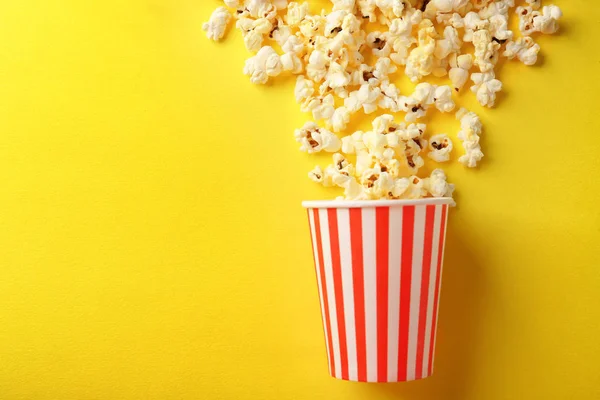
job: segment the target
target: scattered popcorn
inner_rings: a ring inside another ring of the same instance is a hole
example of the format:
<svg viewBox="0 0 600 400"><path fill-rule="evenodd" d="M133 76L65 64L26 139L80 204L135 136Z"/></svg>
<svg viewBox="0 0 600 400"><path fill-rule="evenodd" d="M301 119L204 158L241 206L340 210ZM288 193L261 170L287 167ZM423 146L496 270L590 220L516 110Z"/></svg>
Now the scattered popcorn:
<svg viewBox="0 0 600 400"><path fill-rule="evenodd" d="M285 20L289 26L298 26L304 19L308 14L309 10L309 6L308 2L303 2L305 3L300 4L296 2L291 2L288 6L286 15Z"/></svg>
<svg viewBox="0 0 600 400"><path fill-rule="evenodd" d="M430 177L423 180L423 186L426 191L433 197L452 197L455 187L455 185L447 183L447 178L442 169L436 169L431 173Z"/></svg>
<svg viewBox="0 0 600 400"><path fill-rule="evenodd" d="M469 78L469 71L473 64L473 57L469 54L466 54L451 58L450 64L452 67L449 72L449 77L456 92L460 91L468 80Z"/></svg>
<svg viewBox="0 0 600 400"><path fill-rule="evenodd" d="M472 74L471 78L474 84L471 89L476 95L479 102L482 106L493 107L496 99L496 93L502 89L502 84L499 80L495 79L495 76L493 72L489 72L485 73L476 73Z"/></svg>
<svg viewBox="0 0 600 400"><path fill-rule="evenodd" d="M325 95L327 96L311 97L307 98L301 106L301 111L306 112L312 112L313 118L316 120L326 120L332 117L335 111L334 98L332 94Z"/></svg>
<svg viewBox="0 0 600 400"><path fill-rule="evenodd" d="M278 76L282 71L282 66L280 58L273 48L269 46L262 47L255 56L247 60L244 69L244 74L250 76L251 82L257 84L265 84L270 77Z"/></svg>
<svg viewBox="0 0 600 400"><path fill-rule="evenodd" d="M451 53L455 53L459 52L462 45L462 41L459 37L458 31L454 27L450 26L446 26L444 30L444 38L436 42L436 46L434 54L436 58L441 59L448 57Z"/></svg>
<svg viewBox="0 0 600 400"><path fill-rule="evenodd" d="M300 150L310 153L314 153L322 151L331 152L335 152L339 150L341 146L341 141L335 134L323 128L320 128L315 122L308 122L300 129L296 129L295 136L297 142L301 143Z"/></svg>
<svg viewBox="0 0 600 400"><path fill-rule="evenodd" d="M476 114L465 109L461 108L456 114L456 118L460 121L461 129L458 134L458 138L462 141L466 154L459 158L459 162L466 166L471 168L476 167L477 163L484 157L479 142L482 129L482 125L480 119Z"/></svg>
<svg viewBox="0 0 600 400"><path fill-rule="evenodd" d="M332 128L334 132L339 132L345 129L350 120L351 113L346 107L342 106L335 110L331 118L328 123Z"/></svg>
<svg viewBox="0 0 600 400"><path fill-rule="evenodd" d="M509 59L517 58L526 65L534 65L537 61L537 57L540 50L540 46L534 42L532 38L528 36L525 36L520 38L515 41L511 41L506 44L506 49L503 54L503 55Z"/></svg>
<svg viewBox="0 0 600 400"><path fill-rule="evenodd" d="M530 35L536 31L533 21L533 18L540 13L532 10L534 9L530 6L524 7L517 7L516 12L519 17L519 28L520 32L524 35Z"/></svg>
<svg viewBox="0 0 600 400"><path fill-rule="evenodd" d="M231 8L235 8L236 9L240 7L240 0L224 0L224 4L225 3L227 7Z"/></svg>
<svg viewBox="0 0 600 400"><path fill-rule="evenodd" d="M491 33L487 30L479 30L473 33L473 44L475 48L474 57L474 64L479 68L481 72L486 72L493 71L498 55L498 49L500 48L500 44L492 40Z"/></svg>
<svg viewBox="0 0 600 400"><path fill-rule="evenodd" d="M552 34L556 32L559 28L558 23L558 19L562 18L562 12L559 7L552 5L548 6L543 7L541 15L535 15L533 18L533 24L535 31L537 31L546 34Z"/></svg>
<svg viewBox="0 0 600 400"><path fill-rule="evenodd" d="M349 97L345 99L344 105L352 112L356 112L362 108L365 113L368 114L375 112L378 107L378 101L381 95L381 89L377 87L373 88L368 84L363 84L359 90L350 93Z"/></svg>
<svg viewBox="0 0 600 400"><path fill-rule="evenodd" d="M423 20L419 26L418 39L418 46L410 52L406 65L405 73L414 83L423 77L429 75L433 69L433 56L436 45L436 39L435 41L436 32L430 20Z"/></svg>
<svg viewBox="0 0 600 400"><path fill-rule="evenodd" d="M464 13L468 6L472 6L471 5L469 0L432 0L427 6L427 12L450 13L454 11L461 13Z"/></svg>
<svg viewBox="0 0 600 400"><path fill-rule="evenodd" d="M555 5L542 5L542 0L523 0L517 8L514 0L331 0L333 11L311 14L308 2L281 0L224 0L225 7L217 8L202 28L211 40L221 40L232 18L241 32L245 46L253 54L245 63L244 72L253 84L264 84L280 74L297 75L294 94L301 110L326 127L310 121L294 133L302 151L309 153L334 152L331 164L324 168L317 166L308 175L310 179L327 187L339 187L345 192L342 198L351 200L394 199L416 199L426 197L451 197L454 189L441 169L435 169L429 176L419 177L425 163L423 152L432 161L442 163L450 160L453 149L453 140L445 132L428 136L426 123L433 113L454 112L463 88L471 80L471 89L481 106L492 108L503 85L496 77L499 57L519 60L528 66L536 63L541 47L529 36L534 33L552 34L558 31L562 11ZM480 146L481 122L476 113L460 108L456 114L461 126L457 136L465 152L457 160L469 168L476 167L484 156ZM379 110L386 112L373 118L371 131L347 132L350 122L356 113L372 114ZM413 93L403 93L392 81L400 69L416 85ZM428 82L430 76L449 80L448 85ZM516 15L519 31L512 31L509 18ZM351 155L352 162L344 156Z"/></svg>
<svg viewBox="0 0 600 400"><path fill-rule="evenodd" d="M428 154L429 158L437 162L447 162L450 158L450 154L453 149L453 144L447 134L438 134L431 137L429 143L429 149L431 150Z"/></svg>
<svg viewBox="0 0 600 400"><path fill-rule="evenodd" d="M231 19L231 15L228 9L224 7L219 7L214 11L209 20L209 21L203 24L202 28L206 33L208 38L217 41L223 38L225 34L225 31Z"/></svg>

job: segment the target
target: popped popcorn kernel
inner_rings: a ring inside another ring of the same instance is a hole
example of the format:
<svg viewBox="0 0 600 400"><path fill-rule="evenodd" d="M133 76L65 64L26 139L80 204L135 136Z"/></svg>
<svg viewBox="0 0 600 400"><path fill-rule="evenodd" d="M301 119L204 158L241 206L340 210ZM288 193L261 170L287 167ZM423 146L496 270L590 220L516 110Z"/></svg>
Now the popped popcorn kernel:
<svg viewBox="0 0 600 400"><path fill-rule="evenodd" d="M202 25L202 29L206 32L208 38L213 40L218 41L224 37L226 29L232 17L228 9L224 7L218 7L213 13L208 21Z"/></svg>
<svg viewBox="0 0 600 400"><path fill-rule="evenodd" d="M450 155L453 149L453 144L451 140L446 133L438 134L431 137L429 141L429 146L430 152L428 153L428 157L433 160L437 162L446 162L450 159Z"/></svg>
<svg viewBox="0 0 600 400"><path fill-rule="evenodd" d="M324 128L319 127L315 122L307 122L302 128L295 131L295 140L301 144L300 150L309 153L314 153L322 151L331 152L337 152L341 146L341 140L333 133Z"/></svg>

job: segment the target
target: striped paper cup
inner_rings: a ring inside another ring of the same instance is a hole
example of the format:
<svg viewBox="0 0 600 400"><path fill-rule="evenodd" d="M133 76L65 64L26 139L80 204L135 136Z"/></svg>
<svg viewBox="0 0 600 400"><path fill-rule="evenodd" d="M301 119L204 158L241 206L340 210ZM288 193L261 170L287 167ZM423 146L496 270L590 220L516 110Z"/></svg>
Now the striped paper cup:
<svg viewBox="0 0 600 400"><path fill-rule="evenodd" d="M349 201L307 201L302 203L308 212L330 374L337 379L365 382L399 382L425 378L432 374L436 335L436 330L448 207L453 201L448 198L415 200Z"/></svg>

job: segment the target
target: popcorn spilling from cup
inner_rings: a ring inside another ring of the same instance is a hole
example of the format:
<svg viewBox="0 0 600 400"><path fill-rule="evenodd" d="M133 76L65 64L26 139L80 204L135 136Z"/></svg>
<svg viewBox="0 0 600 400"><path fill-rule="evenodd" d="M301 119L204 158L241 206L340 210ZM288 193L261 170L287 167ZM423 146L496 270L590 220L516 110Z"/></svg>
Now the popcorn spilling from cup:
<svg viewBox="0 0 600 400"><path fill-rule="evenodd" d="M424 156L437 163L448 162L455 147L447 133L428 132L423 118L433 113L454 113L460 124L458 135L462 149L458 162L470 168L476 167L484 156L480 144L483 124L474 112L456 106L454 99L468 85L482 107L493 107L503 86L495 73L499 58L515 59L528 66L536 63L540 47L531 35L556 33L562 13L558 6L541 4L541 0L528 0L517 8L514 0L332 0L332 11L311 15L308 3L289 2L285 0L224 0L225 6L218 7L202 27L209 38L217 41L223 38L232 19L242 33L246 48L254 55L247 60L243 71L254 84L264 84L283 73L297 75L295 97L303 112L311 113L314 119L295 131L295 137L302 151L309 153L333 152L332 164L324 168L317 166L308 174L310 179L327 187L334 186L343 188L346 200L413 199L432 197L451 197L454 190L442 169L435 169L430 176L419 177L419 171L425 164ZM350 133L345 130L359 112L369 115L380 112L372 121L372 131ZM390 78L402 71L416 86L412 93L402 93ZM518 18L519 33L509 29L509 18L512 13ZM436 85L426 81L428 77L447 78L450 85ZM394 115L402 113L403 119Z"/></svg>

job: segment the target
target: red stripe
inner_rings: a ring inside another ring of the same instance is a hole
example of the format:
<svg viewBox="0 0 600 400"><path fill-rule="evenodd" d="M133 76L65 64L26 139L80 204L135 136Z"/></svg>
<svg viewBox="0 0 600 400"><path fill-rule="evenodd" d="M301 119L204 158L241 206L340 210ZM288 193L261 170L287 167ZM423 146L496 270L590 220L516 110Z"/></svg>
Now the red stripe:
<svg viewBox="0 0 600 400"><path fill-rule="evenodd" d="M416 368L415 379L422 379L424 347L425 347L425 332L427 317L427 309L431 268L432 248L435 212L435 205L428 205L426 208L426 217L424 237L424 248L422 270L419 317L418 334L416 360Z"/></svg>
<svg viewBox="0 0 600 400"><path fill-rule="evenodd" d="M377 293L377 342L378 382L388 382L387 369L388 345L388 279L389 235L389 207L377 207L376 212L376 260L377 264L376 271Z"/></svg>
<svg viewBox="0 0 600 400"><path fill-rule="evenodd" d="M315 248L315 238L312 232L313 229L310 229L311 241L311 243L313 251L313 256L315 267L315 271L317 280L318 282L319 276L319 268L317 262L317 251ZM322 311L324 310L324 306L322 301L322 293L320 288L318 288L319 290L319 296L320 306ZM314 224L311 224L310 215L310 209L307 209L307 211L309 222L309 226L314 229ZM325 325L324 328L324 338L326 342L327 340L327 335L325 329ZM327 344L328 348L330 345L328 342Z"/></svg>
<svg viewBox="0 0 600 400"><path fill-rule="evenodd" d="M337 213L337 209L331 208L328 211L328 215L332 264L334 289L339 340L341 364L341 378L347 380L348 378L348 363L347 346L345 326L345 319L343 299L342 274L341 268L339 242L338 226Z"/></svg>
<svg viewBox="0 0 600 400"><path fill-rule="evenodd" d="M428 375L431 375L433 371L433 359L434 345L436 334L439 296L441 273L442 262L444 246L445 230L446 221L447 205L443 205L441 218L439 239L438 248L437 270L435 288L434 300L433 307L434 305L433 315L431 336L429 356Z"/></svg>
<svg viewBox="0 0 600 400"><path fill-rule="evenodd" d="M334 359L331 332L329 311L328 306L328 299L325 274L324 268L323 253L320 222L318 209L314 209L314 218L316 237L318 260L319 258L319 270L321 281L321 286L323 297L323 304L322 304L325 316L325 331L329 347L329 356L330 372L333 376L335 372L334 365Z"/></svg>
<svg viewBox="0 0 600 400"><path fill-rule="evenodd" d="M409 328L410 300L411 294L412 267L413 255L413 242L415 211L415 206L403 206L402 249L401 272L400 308L399 331L398 381L406 381L407 377L407 367Z"/></svg>
<svg viewBox="0 0 600 400"><path fill-rule="evenodd" d="M356 338L357 360L357 375L358 381L366 382L367 378L366 353L365 313L364 284L363 250L362 241L362 210L358 208L350 208L350 229L352 256L352 267L354 290L354 304L355 316Z"/></svg>

